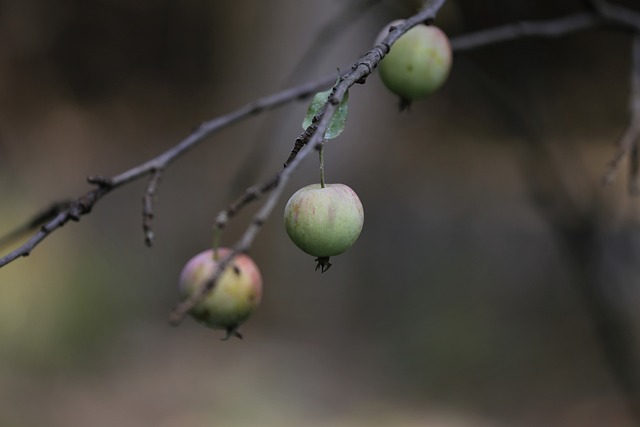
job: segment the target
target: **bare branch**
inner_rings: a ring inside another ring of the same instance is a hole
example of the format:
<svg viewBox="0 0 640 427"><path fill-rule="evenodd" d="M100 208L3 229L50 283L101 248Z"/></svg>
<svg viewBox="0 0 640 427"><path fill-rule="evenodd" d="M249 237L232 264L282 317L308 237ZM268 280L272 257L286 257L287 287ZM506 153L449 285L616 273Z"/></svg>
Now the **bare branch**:
<svg viewBox="0 0 640 427"><path fill-rule="evenodd" d="M525 21L471 33L453 38L451 41L452 49L457 52L460 52L497 43L509 41L526 37L546 37L551 38L563 36L568 34L587 29L592 28L603 22L603 19L592 13L583 12L561 18L542 21Z"/></svg>
<svg viewBox="0 0 640 427"><path fill-rule="evenodd" d="M69 221L78 221L82 215L89 213L95 202L110 190L110 187L100 186L76 200L71 202L62 210L57 213L54 218L41 227L40 230L18 249L1 258L0 259L0 268L20 257L28 256L35 247L50 234L57 229L61 227Z"/></svg>
<svg viewBox="0 0 640 427"><path fill-rule="evenodd" d="M600 0L586 0L592 12L583 12L556 19L540 21L526 21L476 32L457 37L451 40L453 51L460 52L498 43L519 39L525 37L538 37L553 38L604 25L610 25L640 33L640 14L629 9ZM606 184L613 182L620 165L627 155L631 155L629 185L630 193L636 195L640 194L640 171L637 146L640 134L640 36L636 35L633 42L630 107L631 115L630 122L618 144L618 151L607 167L603 180Z"/></svg>
<svg viewBox="0 0 640 427"><path fill-rule="evenodd" d="M315 94L319 90L328 86L335 80L335 76L333 76L300 85L254 101L228 114L203 123L190 135L175 146L155 158L112 178L113 186L119 186L134 180L155 170L162 169L167 166L174 160L217 131L248 117L262 112L267 109L272 109L298 99L303 99Z"/></svg>
<svg viewBox="0 0 640 427"><path fill-rule="evenodd" d="M284 167L288 166L298 154L301 148L305 146L313 135L317 130L317 122L318 118L314 117L311 124L296 140L289 157L284 163Z"/></svg>
<svg viewBox="0 0 640 427"><path fill-rule="evenodd" d="M592 5L590 12L581 12L560 18L535 21L524 21L475 32L456 37L451 40L452 49L457 52L461 52L497 43L510 41L526 37L556 38L580 31L601 26L608 24L618 28L634 31L640 31L640 14L621 6L613 5L603 1L595 0L589 0Z"/></svg>
<svg viewBox="0 0 640 427"><path fill-rule="evenodd" d="M20 238L27 233L31 232L46 223L50 221L63 211L69 208L72 202L68 200L66 201L56 202L35 215L25 223L19 226L0 238L0 248L8 245L14 241Z"/></svg>
<svg viewBox="0 0 640 427"><path fill-rule="evenodd" d="M89 177L88 182L99 186L72 202L27 242L10 253L0 258L0 268L20 257L29 255L32 250L53 231L67 223L70 219L79 220L81 216L90 212L94 204L110 191L144 176L165 168L168 164L205 139L222 129L250 116L278 107L292 101L306 98L325 88L335 81L335 74L325 78L299 85L256 100L230 113L205 122L186 138L173 147L156 157L111 178L97 177Z"/></svg>

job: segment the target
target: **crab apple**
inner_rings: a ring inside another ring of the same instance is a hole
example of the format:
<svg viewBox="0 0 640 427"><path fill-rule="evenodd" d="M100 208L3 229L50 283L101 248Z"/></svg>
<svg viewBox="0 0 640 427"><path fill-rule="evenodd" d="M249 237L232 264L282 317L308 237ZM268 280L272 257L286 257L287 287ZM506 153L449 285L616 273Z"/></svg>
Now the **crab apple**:
<svg viewBox="0 0 640 427"><path fill-rule="evenodd" d="M419 24L402 35L391 47L390 51L382 60L379 66L381 78L386 87L401 98L401 105L409 105L412 101L423 98L433 93L444 84L450 72L452 61L452 49L448 38L444 32L437 27ZM380 43L388 34L391 27L400 25L403 21L399 20L391 23L382 30L378 37L376 44Z"/></svg>
<svg viewBox="0 0 640 427"><path fill-rule="evenodd" d="M190 311L190 315L198 321L214 329L224 329L226 333L225 340L233 336L243 338L236 329L248 319L261 300L262 294L262 280L260 272L254 261L247 254L238 254L231 261L220 276L212 291ZM206 250L193 257L187 262L180 275L179 282L179 290L182 301L187 299L202 289L215 273L218 261L230 254L231 248L218 248L215 254L213 250Z"/></svg>
<svg viewBox="0 0 640 427"><path fill-rule="evenodd" d="M361 232L364 221L364 210L361 202L356 193L349 186L342 184L326 184L324 188L319 184L314 184L302 188L293 194L286 205L284 212L284 220L286 231L293 242L302 250L308 254L315 256L318 263L316 269L320 268L323 273L330 267L329 258L342 253L354 244Z"/></svg>

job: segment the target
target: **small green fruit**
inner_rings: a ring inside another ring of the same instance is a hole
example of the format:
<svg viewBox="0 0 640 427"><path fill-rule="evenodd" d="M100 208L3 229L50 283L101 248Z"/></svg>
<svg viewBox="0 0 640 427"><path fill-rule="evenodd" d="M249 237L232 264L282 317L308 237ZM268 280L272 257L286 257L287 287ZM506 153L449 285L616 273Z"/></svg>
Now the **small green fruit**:
<svg viewBox="0 0 640 427"><path fill-rule="evenodd" d="M225 340L232 336L242 338L241 334L237 332L237 328L249 318L253 311L260 303L262 295L262 279L258 267L250 257L244 254L237 254L225 269L211 292L190 311L190 315L198 321L214 329L224 329L227 333ZM201 289L212 277L218 264L212 250L207 250L191 258L182 270L179 281L179 290L182 300L186 300ZM229 254L231 250L227 248L217 248L217 259L221 259Z"/></svg>
<svg viewBox="0 0 640 427"><path fill-rule="evenodd" d="M343 184L326 184L323 189L318 183L300 189L290 198L285 208L284 217L286 232L294 243L305 252L317 258L318 266L323 273L331 265L328 261L330 257L341 254L354 244L361 232L364 220L364 212L362 204L356 193L349 187Z"/></svg>
<svg viewBox="0 0 640 427"><path fill-rule="evenodd" d="M381 78L386 87L401 98L403 104L408 105L412 101L423 98L433 93L444 84L449 75L452 63L452 52L449 40L445 33L437 27L420 24L412 28L398 39L391 47L390 51L381 62L379 66ZM403 21L394 21L382 30L377 40L377 44L388 35L390 27L399 25Z"/></svg>

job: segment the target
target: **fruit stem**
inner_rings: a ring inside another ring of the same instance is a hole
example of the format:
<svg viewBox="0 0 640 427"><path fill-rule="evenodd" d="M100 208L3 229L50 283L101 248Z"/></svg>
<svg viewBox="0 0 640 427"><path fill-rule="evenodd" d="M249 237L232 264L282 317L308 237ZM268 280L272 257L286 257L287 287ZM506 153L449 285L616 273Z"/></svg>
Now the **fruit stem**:
<svg viewBox="0 0 640 427"><path fill-rule="evenodd" d="M319 154L319 160L320 180L320 184L321 188L325 188L324 166L324 145L326 140L324 139L323 139L318 148Z"/></svg>

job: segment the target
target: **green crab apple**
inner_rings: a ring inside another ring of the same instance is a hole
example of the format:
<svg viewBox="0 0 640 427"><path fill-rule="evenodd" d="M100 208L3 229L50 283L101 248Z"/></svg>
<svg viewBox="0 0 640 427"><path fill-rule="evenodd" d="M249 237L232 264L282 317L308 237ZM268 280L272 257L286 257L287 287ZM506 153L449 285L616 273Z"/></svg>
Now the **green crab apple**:
<svg viewBox="0 0 640 427"><path fill-rule="evenodd" d="M316 271L319 267L323 273L331 266L329 262L330 257L341 254L354 244L361 232L364 221L364 210L361 202L356 193L349 186L342 184L327 184L323 187L319 184L313 184L302 188L293 194L286 205L284 212L284 220L286 232L294 243L302 250L308 254L316 257L317 264Z"/></svg>
<svg viewBox="0 0 640 427"><path fill-rule="evenodd" d="M260 272L254 261L247 254L237 254L222 273L212 291L190 311L190 315L198 321L214 329L222 329L226 331L225 340L233 336L242 338L241 334L237 331L238 327L248 319L261 300L262 294L262 280ZM212 277L218 265L218 261L230 254L231 250L227 248L218 248L215 252L211 249L202 252L192 258L187 262L180 275L179 282L180 297L185 300L201 290Z"/></svg>
<svg viewBox="0 0 640 427"><path fill-rule="evenodd" d="M401 98L401 107L406 107L413 101L429 96L442 86L448 77L452 63L452 49L448 38L444 32L437 27L419 24L402 35L391 47L390 51L381 61L379 67L381 79L387 88ZM382 30L377 39L376 44L380 43L388 34L392 27L401 24L402 19L389 24Z"/></svg>

